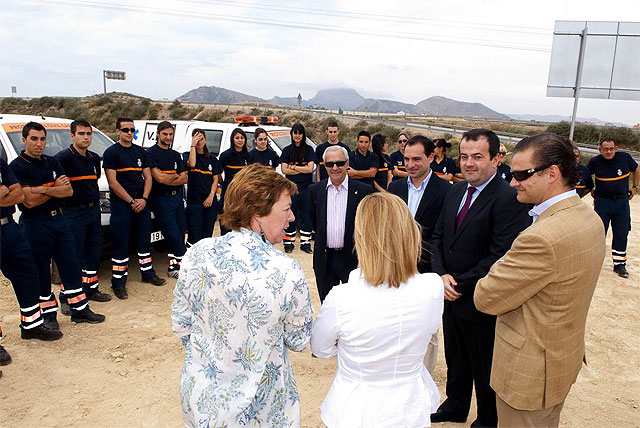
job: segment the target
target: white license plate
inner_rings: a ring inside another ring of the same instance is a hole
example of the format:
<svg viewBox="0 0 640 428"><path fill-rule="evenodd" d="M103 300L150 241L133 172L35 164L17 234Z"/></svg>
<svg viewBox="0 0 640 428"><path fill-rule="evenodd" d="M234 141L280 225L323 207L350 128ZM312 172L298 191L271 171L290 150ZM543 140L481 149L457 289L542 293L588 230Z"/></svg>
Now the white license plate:
<svg viewBox="0 0 640 428"><path fill-rule="evenodd" d="M161 231L155 231L151 233L150 238L150 242L152 243L160 241L164 239L163 235L162 235Z"/></svg>

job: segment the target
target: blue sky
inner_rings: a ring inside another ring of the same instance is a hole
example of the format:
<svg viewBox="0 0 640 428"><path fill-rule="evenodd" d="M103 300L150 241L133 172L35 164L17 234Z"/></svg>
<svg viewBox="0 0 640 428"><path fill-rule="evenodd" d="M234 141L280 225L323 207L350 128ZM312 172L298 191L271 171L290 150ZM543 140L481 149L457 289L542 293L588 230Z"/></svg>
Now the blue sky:
<svg viewBox="0 0 640 428"><path fill-rule="evenodd" d="M200 85L214 85L265 98L301 95L308 100L320 89L350 86L366 97L388 98L412 104L436 94L467 102L480 102L502 113L571 115L572 99L545 97L554 20L613 20L640 21L640 10L635 1L541 0L536 3L500 0L474 1L338 1L164 0L112 0L0 0L3 18L0 33L4 53L0 68L0 96L10 96L10 86L16 85L20 96L35 97L47 95L82 96L102 92L102 69L126 70L127 81L108 81L108 90L124 91L156 99L172 99ZM640 122L640 102L582 99L577 115L633 124Z"/></svg>

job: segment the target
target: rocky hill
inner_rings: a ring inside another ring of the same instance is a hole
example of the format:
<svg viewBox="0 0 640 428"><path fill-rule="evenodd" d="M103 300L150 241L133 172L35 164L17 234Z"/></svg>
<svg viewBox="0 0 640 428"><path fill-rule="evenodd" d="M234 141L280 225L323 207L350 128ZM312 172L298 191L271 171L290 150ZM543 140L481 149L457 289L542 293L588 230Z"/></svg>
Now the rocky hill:
<svg viewBox="0 0 640 428"><path fill-rule="evenodd" d="M203 86L191 90L176 99L182 102L200 103L219 104L230 104L244 102L248 102L265 101L260 98L234 91L219 87L211 86Z"/></svg>
<svg viewBox="0 0 640 428"><path fill-rule="evenodd" d="M357 111L362 111L386 113L394 113L403 112L409 114L413 114L415 111L415 107L413 104L409 104L391 100L377 99L366 99L364 103L354 109Z"/></svg>
<svg viewBox="0 0 640 428"><path fill-rule="evenodd" d="M434 96L421 101L415 105L415 111L419 114L445 116L473 117L493 119L509 119L509 117L493 110L480 103L473 103L458 101L440 96Z"/></svg>

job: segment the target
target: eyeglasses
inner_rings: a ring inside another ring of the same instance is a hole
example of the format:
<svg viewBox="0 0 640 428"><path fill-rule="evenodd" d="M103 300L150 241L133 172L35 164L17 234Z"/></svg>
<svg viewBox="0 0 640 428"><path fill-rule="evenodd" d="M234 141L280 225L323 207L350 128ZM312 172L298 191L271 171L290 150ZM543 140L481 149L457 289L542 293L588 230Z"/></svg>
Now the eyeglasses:
<svg viewBox="0 0 640 428"><path fill-rule="evenodd" d="M345 166L347 161L334 161L336 162L328 161L330 162L325 162L325 166L328 168L333 168L334 166L343 167Z"/></svg>
<svg viewBox="0 0 640 428"><path fill-rule="evenodd" d="M544 166L531 168L527 170L522 170L518 171L512 170L512 175L515 180L519 182L522 182L528 179L533 176L536 172L539 172L544 170L550 167L552 165L546 165Z"/></svg>
<svg viewBox="0 0 640 428"><path fill-rule="evenodd" d="M398 143L405 143L409 140L405 139L400 139L399 138Z"/></svg>
<svg viewBox="0 0 640 428"><path fill-rule="evenodd" d="M503 156L506 155L506 152L498 152L498 154L503 155Z"/></svg>
<svg viewBox="0 0 640 428"><path fill-rule="evenodd" d="M615 147L611 147L613 148L600 148L601 151L606 152L612 152L616 151L617 148Z"/></svg>
<svg viewBox="0 0 640 428"><path fill-rule="evenodd" d="M122 128L119 130L123 133L127 133L132 132L130 133L135 133L136 129L134 128Z"/></svg>

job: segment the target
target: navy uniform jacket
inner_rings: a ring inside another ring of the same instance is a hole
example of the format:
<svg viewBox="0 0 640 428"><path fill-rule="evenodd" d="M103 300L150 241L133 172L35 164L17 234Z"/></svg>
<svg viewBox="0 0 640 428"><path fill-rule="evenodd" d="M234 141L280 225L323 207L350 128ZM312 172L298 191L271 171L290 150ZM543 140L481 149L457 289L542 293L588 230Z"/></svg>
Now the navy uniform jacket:
<svg viewBox="0 0 640 428"><path fill-rule="evenodd" d="M100 156L88 149L85 156L81 155L71 144L70 147L59 152L56 157L70 181L73 189L73 195L64 200L66 206L71 206L80 204L99 203L99 193L98 180L101 175L101 161Z"/></svg>
<svg viewBox="0 0 640 428"><path fill-rule="evenodd" d="M10 166L15 176L22 186L36 187L41 186L50 187L54 185L57 178L65 173L57 159L51 156L41 155L40 159L32 158L22 151L20 155L11 162ZM26 208L23 203L19 205L20 210L26 215L50 212L59 209L62 205L62 199L52 197L45 202L32 208Z"/></svg>

